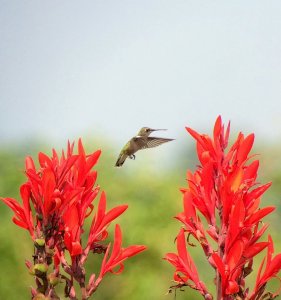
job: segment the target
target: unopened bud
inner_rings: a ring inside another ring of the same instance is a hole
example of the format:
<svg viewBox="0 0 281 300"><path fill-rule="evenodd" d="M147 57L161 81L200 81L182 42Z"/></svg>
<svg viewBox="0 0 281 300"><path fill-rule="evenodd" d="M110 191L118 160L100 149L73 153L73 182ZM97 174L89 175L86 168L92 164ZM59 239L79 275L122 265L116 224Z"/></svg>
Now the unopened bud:
<svg viewBox="0 0 281 300"><path fill-rule="evenodd" d="M32 263L28 260L26 258L25 263L26 266L29 270L32 266Z"/></svg>
<svg viewBox="0 0 281 300"><path fill-rule="evenodd" d="M76 295L74 287L72 286L70 289L69 296L73 298L77 296Z"/></svg>
<svg viewBox="0 0 281 300"><path fill-rule="evenodd" d="M48 265L46 264L36 264L34 265L35 275L39 277L40 277L46 274L48 270Z"/></svg>
<svg viewBox="0 0 281 300"><path fill-rule="evenodd" d="M45 246L45 239L41 238L37 238L39 239L35 239L34 244L36 248L41 248Z"/></svg>
<svg viewBox="0 0 281 300"><path fill-rule="evenodd" d="M59 278L56 274L52 273L48 275L48 279L49 281L52 286L56 286L59 282L60 280L60 276Z"/></svg>
<svg viewBox="0 0 281 300"><path fill-rule="evenodd" d="M44 295L45 294L39 293L35 295L32 300L50 300L50 298L49 297Z"/></svg>
<svg viewBox="0 0 281 300"><path fill-rule="evenodd" d="M31 287L31 292L32 298L38 294L38 292L35 288Z"/></svg>
<svg viewBox="0 0 281 300"><path fill-rule="evenodd" d="M213 296L212 295L207 293L207 294L204 295L205 300L213 300Z"/></svg>

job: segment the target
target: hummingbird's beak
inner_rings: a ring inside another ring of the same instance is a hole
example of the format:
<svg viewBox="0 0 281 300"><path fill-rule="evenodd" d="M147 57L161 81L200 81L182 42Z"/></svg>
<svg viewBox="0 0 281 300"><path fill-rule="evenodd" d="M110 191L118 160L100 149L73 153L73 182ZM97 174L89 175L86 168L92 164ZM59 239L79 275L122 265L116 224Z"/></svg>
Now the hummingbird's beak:
<svg viewBox="0 0 281 300"><path fill-rule="evenodd" d="M151 131L166 131L168 129L151 129Z"/></svg>

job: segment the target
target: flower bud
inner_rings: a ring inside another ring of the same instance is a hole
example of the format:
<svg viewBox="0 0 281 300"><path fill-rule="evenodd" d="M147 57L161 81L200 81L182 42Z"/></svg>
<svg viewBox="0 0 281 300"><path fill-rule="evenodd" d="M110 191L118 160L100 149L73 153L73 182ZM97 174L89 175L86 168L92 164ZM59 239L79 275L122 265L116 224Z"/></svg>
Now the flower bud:
<svg viewBox="0 0 281 300"><path fill-rule="evenodd" d="M35 295L32 299L33 300L50 300L50 298L49 297L44 295L45 294L39 293Z"/></svg>
<svg viewBox="0 0 281 300"><path fill-rule="evenodd" d="M74 298L75 296L76 298L76 295L74 287L72 286L70 289L69 296Z"/></svg>
<svg viewBox="0 0 281 300"><path fill-rule="evenodd" d="M46 264L35 264L34 267L35 275L39 277L40 277L44 276L47 272L48 270L48 265Z"/></svg>
<svg viewBox="0 0 281 300"><path fill-rule="evenodd" d="M25 262L26 267L29 269L33 266L32 265L31 261L30 261L26 259Z"/></svg>
<svg viewBox="0 0 281 300"><path fill-rule="evenodd" d="M56 286L60 281L60 277L59 277L54 273L52 273L48 275L48 279L50 283L52 286Z"/></svg>
<svg viewBox="0 0 281 300"><path fill-rule="evenodd" d="M207 294L204 295L204 299L207 300L213 300L213 299L212 295L207 293Z"/></svg>
<svg viewBox="0 0 281 300"><path fill-rule="evenodd" d="M34 244L35 247L37 248L41 248L45 246L45 239L41 238L37 238L39 239L35 239Z"/></svg>

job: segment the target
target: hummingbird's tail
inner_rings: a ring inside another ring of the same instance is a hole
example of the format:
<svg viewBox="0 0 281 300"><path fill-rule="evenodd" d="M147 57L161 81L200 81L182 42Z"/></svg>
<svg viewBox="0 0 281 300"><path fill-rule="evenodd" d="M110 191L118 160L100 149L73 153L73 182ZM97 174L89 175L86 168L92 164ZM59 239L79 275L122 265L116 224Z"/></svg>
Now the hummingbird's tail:
<svg viewBox="0 0 281 300"><path fill-rule="evenodd" d="M115 165L115 167L121 167L124 163L126 159L128 156L125 154L121 153L119 156Z"/></svg>

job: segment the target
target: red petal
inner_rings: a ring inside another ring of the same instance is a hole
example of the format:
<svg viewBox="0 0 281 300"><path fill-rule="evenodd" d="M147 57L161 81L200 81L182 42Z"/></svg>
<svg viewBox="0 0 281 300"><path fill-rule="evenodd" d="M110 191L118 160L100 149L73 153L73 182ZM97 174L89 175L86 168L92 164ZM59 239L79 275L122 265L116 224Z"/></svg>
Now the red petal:
<svg viewBox="0 0 281 300"><path fill-rule="evenodd" d="M106 196L104 192L102 192L101 195L100 200L98 205L98 209L96 213L95 222L95 228L99 227L105 215L106 205Z"/></svg>
<svg viewBox="0 0 281 300"><path fill-rule="evenodd" d="M30 201L29 203L30 197L30 186L27 184L23 184L20 188L21 197L23 202L24 210L25 217L27 222L30 229L33 228L33 224L32 213L30 206Z"/></svg>
<svg viewBox="0 0 281 300"><path fill-rule="evenodd" d="M39 162L41 167L44 168L48 167L52 168L52 162L50 158L45 154L41 152L39 152L38 157Z"/></svg>
<svg viewBox="0 0 281 300"><path fill-rule="evenodd" d="M56 185L54 173L49 169L44 169L42 177L42 190L44 201L44 209L43 214L46 216L44 217L48 216L53 204L52 202L52 198Z"/></svg>
<svg viewBox="0 0 281 300"><path fill-rule="evenodd" d="M122 243L122 233L119 224L116 224L115 227L114 242L112 251L111 256L109 261L111 261L117 257L120 252Z"/></svg>
<svg viewBox="0 0 281 300"><path fill-rule="evenodd" d="M274 208L276 207L266 207L264 208L263 208L253 214L252 215L252 216L247 219L245 223L245 226L250 226L258 222L264 217L269 214L276 209Z"/></svg>
<svg viewBox="0 0 281 300"><path fill-rule="evenodd" d="M85 153L83 145L81 138L79 138L78 143L78 151L79 155L85 157Z"/></svg>
<svg viewBox="0 0 281 300"><path fill-rule="evenodd" d="M15 217L13 217L12 220L14 223L15 224L18 226L28 230L29 229L27 223L24 221L20 220Z"/></svg>
<svg viewBox="0 0 281 300"><path fill-rule="evenodd" d="M182 259L185 264L188 264L188 259L186 245L184 230L182 227L177 237L177 248L179 257Z"/></svg>
<svg viewBox="0 0 281 300"><path fill-rule="evenodd" d="M147 247L143 245L133 245L123 249L122 254L122 258L125 259L133 256L147 249Z"/></svg>
<svg viewBox="0 0 281 300"><path fill-rule="evenodd" d="M255 287L255 290L259 281L260 281L261 275L262 270L264 265L265 259L264 257L260 265L258 270L256 282Z"/></svg>
<svg viewBox="0 0 281 300"><path fill-rule="evenodd" d="M106 272L110 270L115 267L118 263L116 260L121 250L122 239L122 235L120 227L118 224L116 224L115 229L115 234L114 238L113 247L109 260L106 262L105 271Z"/></svg>
<svg viewBox="0 0 281 300"><path fill-rule="evenodd" d="M230 213L229 223L230 221L229 230L229 234L227 238L228 242L227 244L227 248L232 247L232 242L236 239L237 235L241 232L241 228L242 228L244 224L245 214L245 209L244 204L242 198L239 198L231 214Z"/></svg>
<svg viewBox="0 0 281 300"><path fill-rule="evenodd" d="M204 140L203 142L202 136L192 129L187 127L186 128L186 129L192 137L198 141L198 143L200 143L204 149L206 148L205 145Z"/></svg>
<svg viewBox="0 0 281 300"><path fill-rule="evenodd" d="M66 231L65 230L64 239L64 243L66 247L69 251L70 252L71 252L72 244L72 237L70 232Z"/></svg>
<svg viewBox="0 0 281 300"><path fill-rule="evenodd" d="M33 169L31 170L35 170L35 165L32 158L33 157L27 156L25 160L25 166L26 170Z"/></svg>
<svg viewBox="0 0 281 300"><path fill-rule="evenodd" d="M60 186L64 180L65 178L65 177L77 160L79 156L77 155L75 155L68 158L68 159L64 161L60 169L59 177L60 179L58 183L58 186Z"/></svg>
<svg viewBox="0 0 281 300"><path fill-rule="evenodd" d="M246 207L247 213L248 217L249 216L253 214L259 207L261 198L255 198L257 199L253 199L249 204L250 205L247 205L248 203L245 204L248 206Z"/></svg>
<svg viewBox="0 0 281 300"><path fill-rule="evenodd" d="M272 258L272 256L274 252L274 248L273 241L270 235L268 235L268 248L267 255L266 270L267 270L269 265L270 265Z"/></svg>
<svg viewBox="0 0 281 300"><path fill-rule="evenodd" d="M265 184L257 188L252 190L251 192L247 194L246 199L246 203L250 202L251 199L255 199L260 197L271 185L271 183L266 183L268 184Z"/></svg>
<svg viewBox="0 0 281 300"><path fill-rule="evenodd" d="M133 256L146 249L146 247L141 245L133 245L123 249L118 257L113 257L113 253L107 263L107 271L108 271L112 272L113 267L114 268L120 265L121 266L123 266L122 263L122 262L128 258ZM123 268L121 267L121 271L119 269L118 271L120 272L113 272L113 273L117 274L121 272L123 271Z"/></svg>
<svg viewBox="0 0 281 300"><path fill-rule="evenodd" d="M190 191L186 191L184 194L183 202L184 206L184 213L187 218L193 218L194 222L196 219L196 213L195 208L193 204L192 197L192 195Z"/></svg>
<svg viewBox="0 0 281 300"><path fill-rule="evenodd" d="M247 157L253 145L254 139L254 134L250 134L244 139L239 148L237 155L238 164L240 165L247 160Z"/></svg>
<svg viewBox="0 0 281 300"><path fill-rule="evenodd" d="M111 245L110 243L107 247L104 257L102 261L100 274L99 277L103 277L104 275L108 270L106 268L107 263L106 260L107 262L107 257L108 257L111 246Z"/></svg>
<svg viewBox="0 0 281 300"><path fill-rule="evenodd" d="M114 208L107 212L102 221L102 226L106 226L110 224L110 222L111 222L124 212L128 207L128 205L121 205Z"/></svg>
<svg viewBox="0 0 281 300"><path fill-rule="evenodd" d="M220 274L223 281L227 280L226 279L225 272L225 266L223 262L217 253L213 253L211 257Z"/></svg>
<svg viewBox="0 0 281 300"><path fill-rule="evenodd" d="M67 157L73 156L72 155L74 147L74 142L70 144L69 140L68 142L67 149Z"/></svg>
<svg viewBox="0 0 281 300"><path fill-rule="evenodd" d="M259 168L259 162L260 161L257 160L253 161L249 166L248 165L244 171L244 175L243 180L247 180L251 179L252 180L256 180L258 168Z"/></svg>
<svg viewBox="0 0 281 300"><path fill-rule="evenodd" d="M227 282L226 293L228 295L234 294L239 292L239 286L236 281L232 280L231 280Z"/></svg>
<svg viewBox="0 0 281 300"><path fill-rule="evenodd" d="M214 141L219 139L221 133L222 127L222 120L220 115L219 115L216 120L214 127L213 133Z"/></svg>
<svg viewBox="0 0 281 300"><path fill-rule="evenodd" d="M265 272L266 272L267 277L274 277L281 269L281 253L279 254L278 254L274 257L269 266L266 270Z"/></svg>
<svg viewBox="0 0 281 300"><path fill-rule="evenodd" d="M225 133L224 142L224 148L226 148L228 144L228 142L230 131L230 122L229 120L228 125Z"/></svg>
<svg viewBox="0 0 281 300"><path fill-rule="evenodd" d="M65 212L63 216L65 227L69 228L69 229L71 232L73 228L78 227L79 227L80 222L78 210L76 206L74 205L72 205L72 206L68 208L66 212Z"/></svg>
<svg viewBox="0 0 281 300"><path fill-rule="evenodd" d="M228 254L227 255L227 263L231 271L237 266L239 262L243 252L244 248L244 242L243 244L242 240L237 240L234 244L230 249Z"/></svg>
<svg viewBox="0 0 281 300"><path fill-rule="evenodd" d="M95 152L89 156L88 155L87 162L87 167L86 172L89 172L97 162L101 154L101 150L99 150Z"/></svg>
<svg viewBox="0 0 281 300"><path fill-rule="evenodd" d="M255 256L265 248L268 246L268 242L261 242L257 243L253 245L252 245L246 249L243 255L246 258L253 258Z"/></svg>
<svg viewBox="0 0 281 300"><path fill-rule="evenodd" d="M72 245L71 254L70 252L71 256L76 256L81 254L82 253L82 249L81 244L77 241L73 242L72 241Z"/></svg>
<svg viewBox="0 0 281 300"><path fill-rule="evenodd" d="M166 260L170 262L171 264L176 265L176 264L178 261L178 255L177 255L174 253L167 253L164 258Z"/></svg>
<svg viewBox="0 0 281 300"><path fill-rule="evenodd" d="M242 181L243 175L243 169L241 168L237 168L234 173L230 176L229 180L230 190L235 193L237 192L240 187Z"/></svg>
<svg viewBox="0 0 281 300"><path fill-rule="evenodd" d="M124 271L124 266L121 262L118 266L117 264L118 268L118 270L114 271L116 270L111 269L110 272L117 275L121 273L122 273L123 269Z"/></svg>

